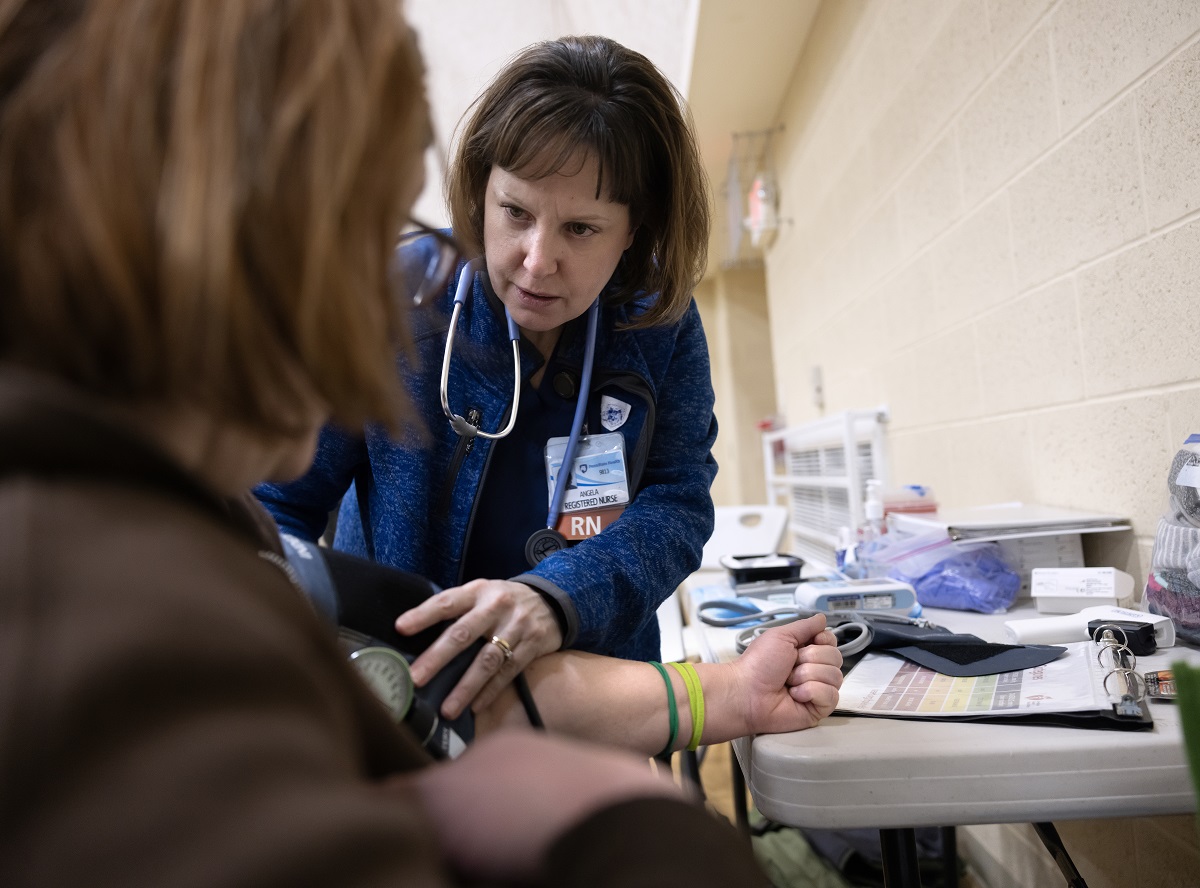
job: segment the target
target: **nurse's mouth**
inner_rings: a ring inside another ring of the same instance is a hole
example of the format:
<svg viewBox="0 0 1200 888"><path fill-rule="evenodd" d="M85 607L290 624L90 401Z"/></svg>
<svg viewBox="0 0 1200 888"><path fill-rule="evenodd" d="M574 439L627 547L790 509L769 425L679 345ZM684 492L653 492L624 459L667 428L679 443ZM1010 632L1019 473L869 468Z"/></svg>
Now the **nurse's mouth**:
<svg viewBox="0 0 1200 888"><path fill-rule="evenodd" d="M544 304L553 301L556 297L536 293L514 285L522 299L536 303Z"/></svg>

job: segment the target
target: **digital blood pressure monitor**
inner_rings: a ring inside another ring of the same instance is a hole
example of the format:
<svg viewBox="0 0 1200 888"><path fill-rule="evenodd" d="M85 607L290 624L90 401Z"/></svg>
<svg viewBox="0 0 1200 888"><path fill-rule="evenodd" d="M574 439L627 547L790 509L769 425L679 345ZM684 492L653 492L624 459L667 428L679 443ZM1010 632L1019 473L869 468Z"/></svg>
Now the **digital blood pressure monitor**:
<svg viewBox="0 0 1200 888"><path fill-rule="evenodd" d="M751 584L734 588L738 596L763 599L773 606L790 606L826 612L845 611L876 612L887 611L907 615L918 608L915 591L910 584L887 578L868 578L856 579L823 578L799 583Z"/></svg>

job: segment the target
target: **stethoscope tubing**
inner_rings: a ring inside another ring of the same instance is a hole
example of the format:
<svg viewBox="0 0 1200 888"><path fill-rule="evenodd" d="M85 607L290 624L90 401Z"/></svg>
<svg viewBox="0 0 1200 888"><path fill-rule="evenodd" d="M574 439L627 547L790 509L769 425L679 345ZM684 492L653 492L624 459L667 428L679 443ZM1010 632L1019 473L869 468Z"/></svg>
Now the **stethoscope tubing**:
<svg viewBox="0 0 1200 888"><path fill-rule="evenodd" d="M461 437L480 437L491 440L497 440L506 437L514 429L519 405L521 382L519 341L521 332L506 307L505 312L514 365L514 387L508 423L504 428L495 432L486 432L473 425L460 415L453 413L449 405L448 378L452 359L454 335L463 306L473 286L475 273L482 267L482 259L473 259L465 265L459 277L449 328L447 333L440 378L439 393L444 414L454 430Z"/></svg>
<svg viewBox="0 0 1200 888"><path fill-rule="evenodd" d="M550 508L547 519L547 528L554 529L558 522L567 486L567 481L573 471L574 458L578 449L583 423L586 415L587 399L590 388L594 357L599 311L599 300L597 297L588 310L587 340L578 396L570 434L556 481Z"/></svg>
<svg viewBox="0 0 1200 888"><path fill-rule="evenodd" d="M520 331L506 306L505 315L512 348L514 372L514 389L508 421L504 428L493 432L483 431L452 411L449 404L449 370L452 362L454 336L463 307L473 287L475 274L483 268L483 258L477 258L468 262L460 273L444 350L440 379L439 392L443 412L455 432L462 437L480 437L491 440L498 440L510 434L515 426L521 390ZM599 297L588 309L587 338L580 386L570 434L556 481L547 518L547 528L553 530L558 522L582 432L594 363L599 314Z"/></svg>

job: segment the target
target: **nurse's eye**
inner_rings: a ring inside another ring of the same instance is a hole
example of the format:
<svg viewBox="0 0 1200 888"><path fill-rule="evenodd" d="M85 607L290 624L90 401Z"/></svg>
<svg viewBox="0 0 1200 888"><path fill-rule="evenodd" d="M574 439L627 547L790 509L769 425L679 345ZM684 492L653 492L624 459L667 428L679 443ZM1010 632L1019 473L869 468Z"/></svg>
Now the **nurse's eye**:
<svg viewBox="0 0 1200 888"><path fill-rule="evenodd" d="M518 206L505 204L502 208L507 216L514 221L525 221L528 217L528 213Z"/></svg>
<svg viewBox="0 0 1200 888"><path fill-rule="evenodd" d="M580 237L588 237L595 233L596 229L592 226L581 222L568 223L568 230L573 236Z"/></svg>

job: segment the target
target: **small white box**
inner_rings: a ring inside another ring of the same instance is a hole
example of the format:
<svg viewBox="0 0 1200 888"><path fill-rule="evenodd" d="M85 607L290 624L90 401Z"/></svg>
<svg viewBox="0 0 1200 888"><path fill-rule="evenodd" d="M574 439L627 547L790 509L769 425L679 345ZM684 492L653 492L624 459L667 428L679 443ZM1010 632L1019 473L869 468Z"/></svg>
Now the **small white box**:
<svg viewBox="0 0 1200 888"><path fill-rule="evenodd" d="M1031 592L1040 613L1076 613L1087 607L1106 605L1126 607L1132 602L1133 580L1131 575L1111 567L1083 567L1079 568L1036 568L1032 571Z"/></svg>

